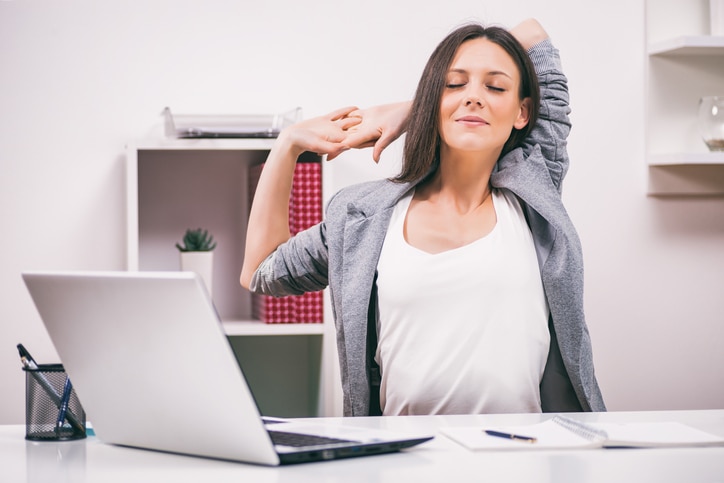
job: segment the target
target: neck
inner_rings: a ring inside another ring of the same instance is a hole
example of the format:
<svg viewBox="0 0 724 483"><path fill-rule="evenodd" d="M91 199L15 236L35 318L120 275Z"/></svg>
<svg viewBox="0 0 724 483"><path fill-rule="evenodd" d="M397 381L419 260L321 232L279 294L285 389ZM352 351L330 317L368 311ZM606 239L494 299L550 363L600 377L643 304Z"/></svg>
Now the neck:
<svg viewBox="0 0 724 483"><path fill-rule="evenodd" d="M416 198L429 200L438 203L449 204L456 213L463 214L468 213L477 209L489 198L491 191L489 183L493 166L486 163L481 163L479 158L474 162L466 162L462 160L448 161L441 160L439 168L435 174L427 181L416 188Z"/></svg>
<svg viewBox="0 0 724 483"><path fill-rule="evenodd" d="M491 173L497 160L497 156L484 156L479 153L461 154L441 153L440 165L436 173L422 186L417 188L421 196L427 198L434 196L440 200L444 199L455 205L457 211L465 212L478 207L489 197L491 190L489 185Z"/></svg>

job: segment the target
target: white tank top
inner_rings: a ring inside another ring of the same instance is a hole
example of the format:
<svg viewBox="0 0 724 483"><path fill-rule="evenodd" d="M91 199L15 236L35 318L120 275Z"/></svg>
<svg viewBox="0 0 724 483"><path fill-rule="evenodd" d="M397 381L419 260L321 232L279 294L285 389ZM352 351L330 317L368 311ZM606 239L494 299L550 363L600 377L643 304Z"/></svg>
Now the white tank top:
<svg viewBox="0 0 724 483"><path fill-rule="evenodd" d="M505 413L541 412L539 386L549 350L548 311L532 237L516 197L505 190L494 190L492 196L498 222L489 234L467 245L432 255L409 245L404 237L404 221L414 190L399 201L394 210L378 264L379 327L376 360L381 369L381 404L384 415Z"/></svg>

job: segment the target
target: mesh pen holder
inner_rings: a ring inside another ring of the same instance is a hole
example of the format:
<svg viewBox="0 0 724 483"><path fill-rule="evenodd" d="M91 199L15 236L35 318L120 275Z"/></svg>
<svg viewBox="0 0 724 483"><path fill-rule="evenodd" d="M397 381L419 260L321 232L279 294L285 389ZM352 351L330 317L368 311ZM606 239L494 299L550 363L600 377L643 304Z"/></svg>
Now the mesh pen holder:
<svg viewBox="0 0 724 483"><path fill-rule="evenodd" d="M26 375L26 440L37 441L64 441L81 439L86 437L86 424L85 413L73 388L67 393L66 388L67 375L62 364L43 364L33 368L24 368ZM64 408L66 402L68 407Z"/></svg>

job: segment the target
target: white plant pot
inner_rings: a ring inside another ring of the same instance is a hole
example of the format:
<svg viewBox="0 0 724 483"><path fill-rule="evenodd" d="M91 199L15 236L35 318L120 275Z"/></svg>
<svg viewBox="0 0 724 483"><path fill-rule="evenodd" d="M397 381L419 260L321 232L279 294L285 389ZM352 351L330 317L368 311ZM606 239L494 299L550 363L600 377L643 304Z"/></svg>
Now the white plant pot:
<svg viewBox="0 0 724 483"><path fill-rule="evenodd" d="M202 279L206 287L208 293L211 298L212 294L213 264L213 251L198 251L196 252L180 252L180 262L182 271L191 271L197 273Z"/></svg>

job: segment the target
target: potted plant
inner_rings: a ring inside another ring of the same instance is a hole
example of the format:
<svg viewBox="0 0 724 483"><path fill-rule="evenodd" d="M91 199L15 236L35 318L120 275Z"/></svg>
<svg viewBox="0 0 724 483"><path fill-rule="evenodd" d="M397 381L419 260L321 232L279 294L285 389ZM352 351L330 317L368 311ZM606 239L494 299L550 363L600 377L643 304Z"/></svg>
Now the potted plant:
<svg viewBox="0 0 724 483"><path fill-rule="evenodd" d="M213 251L216 247L216 243L208 230L198 228L196 229L187 229L182 240L183 244L176 243L176 247L180 251L181 265L181 271L192 271L198 274L202 278L210 297L212 292L213 262Z"/></svg>

